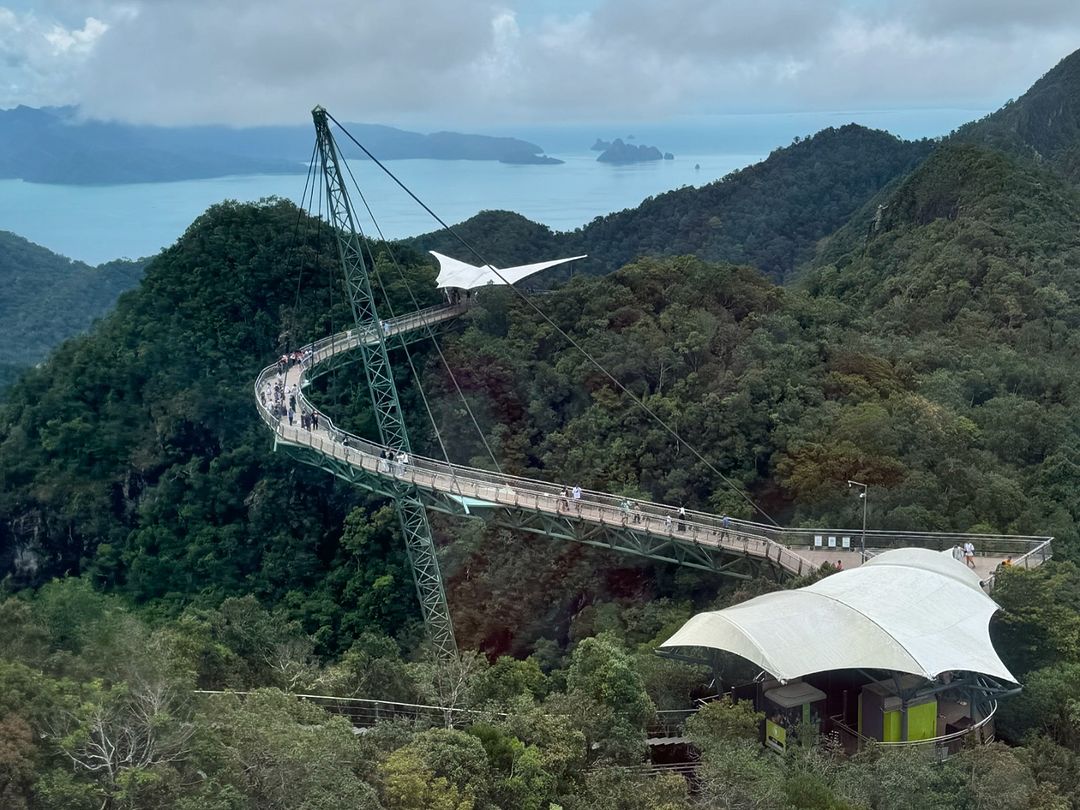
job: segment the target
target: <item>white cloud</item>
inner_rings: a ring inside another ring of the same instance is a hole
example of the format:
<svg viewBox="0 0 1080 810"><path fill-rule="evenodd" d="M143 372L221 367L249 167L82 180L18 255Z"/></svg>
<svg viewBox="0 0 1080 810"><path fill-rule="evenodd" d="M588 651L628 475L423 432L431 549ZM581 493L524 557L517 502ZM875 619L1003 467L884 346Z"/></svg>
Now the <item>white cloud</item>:
<svg viewBox="0 0 1080 810"><path fill-rule="evenodd" d="M89 54L98 40L108 29L108 25L94 17L88 17L82 29L67 29L55 23L45 35L46 41L52 46L54 54L62 54L71 53L81 55Z"/></svg>
<svg viewBox="0 0 1080 810"><path fill-rule="evenodd" d="M1080 4L1072 0L891 0L808 3L803 0L667 0L586 0L525 6L526 0L458 0L454 3L371 0L35 0L35 11L0 10L0 63L7 65L0 103L80 103L90 115L154 123L266 123L302 120L312 105L322 103L342 119L457 126L523 121L650 119L682 113L945 106L992 107L1017 94L1080 43Z"/></svg>
<svg viewBox="0 0 1080 810"><path fill-rule="evenodd" d="M75 103L80 99L73 83L100 39L107 32L107 25L94 17L87 17L74 26L66 27L53 19L44 17L31 10L19 11L0 6L0 66L4 66L0 77L0 107L8 107L23 103L35 106Z"/></svg>

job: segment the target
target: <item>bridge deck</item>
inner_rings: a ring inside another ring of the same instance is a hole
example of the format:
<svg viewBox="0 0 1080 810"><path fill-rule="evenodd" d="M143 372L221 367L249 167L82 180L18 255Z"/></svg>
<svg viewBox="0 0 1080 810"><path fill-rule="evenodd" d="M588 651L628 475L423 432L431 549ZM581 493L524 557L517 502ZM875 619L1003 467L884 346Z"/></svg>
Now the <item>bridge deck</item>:
<svg viewBox="0 0 1080 810"><path fill-rule="evenodd" d="M305 359L279 376L275 365L264 369L255 384L256 401L263 419L274 432L276 444L310 449L339 467L358 470L387 481L408 484L452 502L463 513L507 512L530 513L560 522L575 536L588 526L612 529L628 534L667 539L679 544L765 560L794 575L805 574L825 563L841 560L846 569L861 564L862 554L857 550L863 534L858 530L787 529L688 510L682 515L677 507L635 500L625 507L623 497L604 492L584 491L580 500L562 496L562 485L452 464L414 455L406 465L379 458L385 446L342 431L321 413L318 430L306 430L274 415L262 398L275 379L293 387L302 409L315 410L302 391L321 363L378 338L373 330L353 329L313 343L304 350ZM981 578L989 580L997 566L1010 555L1016 565L1038 565L1051 555L1051 538L930 533L866 532L866 547L870 551L911 545L945 549L970 539L977 547L976 565ZM404 339L407 334L459 316L465 309L464 303L426 309L382 324L386 338Z"/></svg>

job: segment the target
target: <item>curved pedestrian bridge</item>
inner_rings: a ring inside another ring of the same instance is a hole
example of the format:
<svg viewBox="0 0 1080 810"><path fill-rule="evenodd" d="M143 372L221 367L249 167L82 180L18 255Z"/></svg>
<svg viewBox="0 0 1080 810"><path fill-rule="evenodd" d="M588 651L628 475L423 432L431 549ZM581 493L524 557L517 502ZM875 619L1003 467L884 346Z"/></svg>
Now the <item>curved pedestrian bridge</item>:
<svg viewBox="0 0 1080 810"><path fill-rule="evenodd" d="M847 529L789 529L688 510L682 515L676 507L594 491L583 491L579 499L562 496L563 484L506 475L417 456L400 461L380 457L387 447L338 429L331 419L320 413L317 428L305 429L274 412L271 391L276 380L295 391L298 411L318 412L303 393L308 381L339 365L359 358L349 354L363 344L373 345L379 339L374 329L351 329L305 346L301 360L280 373L278 363L265 367L255 382L255 399L262 418L275 435L275 448L375 493L394 497L413 487L428 510L489 520L505 527L583 543L744 578L763 565L789 575L806 575L826 562L852 568L881 549L914 546L944 550L971 541L977 546L976 571L989 584L997 567L1009 559L1016 566L1036 566L1050 557L1052 538L907 532L865 532ZM425 337L430 329L465 312L466 301L427 309L382 323L388 348Z"/></svg>

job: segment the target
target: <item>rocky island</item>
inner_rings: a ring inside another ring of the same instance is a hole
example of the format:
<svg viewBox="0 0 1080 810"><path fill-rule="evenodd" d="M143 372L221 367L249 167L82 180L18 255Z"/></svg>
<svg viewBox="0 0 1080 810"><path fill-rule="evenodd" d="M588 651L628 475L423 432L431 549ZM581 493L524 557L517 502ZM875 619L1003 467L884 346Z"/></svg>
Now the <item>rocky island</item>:
<svg viewBox="0 0 1080 810"><path fill-rule="evenodd" d="M621 139L617 138L612 142L606 145L596 160L603 162L622 164L660 160L666 159L670 160L675 157L670 153L662 153L657 147L651 146L627 144ZM597 150L598 145L607 143L599 140L591 149Z"/></svg>

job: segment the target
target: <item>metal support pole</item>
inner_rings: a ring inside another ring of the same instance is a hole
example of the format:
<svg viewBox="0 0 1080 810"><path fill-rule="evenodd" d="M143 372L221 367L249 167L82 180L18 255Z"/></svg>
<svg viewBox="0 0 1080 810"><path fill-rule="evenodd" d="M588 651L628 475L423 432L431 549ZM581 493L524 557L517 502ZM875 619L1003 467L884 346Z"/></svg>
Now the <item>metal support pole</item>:
<svg viewBox="0 0 1080 810"><path fill-rule="evenodd" d="M860 498L863 503L862 528L860 547L860 554L861 562L866 562L866 536L867 516L868 494L868 485L861 482L848 479L848 487L856 486L861 488Z"/></svg>
<svg viewBox="0 0 1080 810"><path fill-rule="evenodd" d="M393 452L411 455L411 448L386 346L386 330L377 310L364 257L364 247L340 164L338 148L330 131L326 110L318 106L312 111L328 204L328 211L334 231L350 304L356 326L360 332L368 331L378 337L377 341L362 341L358 343L381 442ZM410 470L409 484L401 483L394 488L394 498L427 631L440 659L454 659L457 654L451 619L434 543L424 507Z"/></svg>

